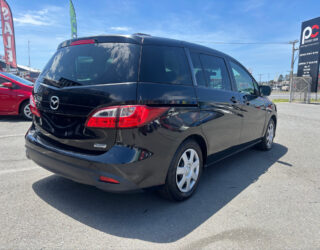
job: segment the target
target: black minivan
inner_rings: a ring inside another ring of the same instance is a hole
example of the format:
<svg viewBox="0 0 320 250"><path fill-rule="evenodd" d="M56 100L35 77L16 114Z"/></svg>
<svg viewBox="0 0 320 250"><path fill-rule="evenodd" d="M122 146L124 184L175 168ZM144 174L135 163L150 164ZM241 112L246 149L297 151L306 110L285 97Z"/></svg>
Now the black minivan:
<svg viewBox="0 0 320 250"><path fill-rule="evenodd" d="M63 42L43 70L34 87L34 92L30 99L30 105L33 115L32 125L26 135L26 156L46 169L75 181L95 186L101 189L113 192L124 192L155 187L166 197L175 200L183 200L191 196L197 187L203 168L225 157L255 145L264 150L271 150L277 122L276 106L266 98L271 91L269 86L259 86L249 72L238 61L227 55L206 47L186 42L140 34L136 34L129 36L121 36L109 35L74 39Z"/></svg>

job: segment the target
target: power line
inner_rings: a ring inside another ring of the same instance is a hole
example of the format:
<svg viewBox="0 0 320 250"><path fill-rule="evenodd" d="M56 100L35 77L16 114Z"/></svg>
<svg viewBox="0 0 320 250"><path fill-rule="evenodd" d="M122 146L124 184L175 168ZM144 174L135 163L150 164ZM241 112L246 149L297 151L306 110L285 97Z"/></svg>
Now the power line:
<svg viewBox="0 0 320 250"><path fill-rule="evenodd" d="M261 79L262 75L263 75L265 74L260 74L262 73L258 74L259 76L259 82L261 85Z"/></svg>

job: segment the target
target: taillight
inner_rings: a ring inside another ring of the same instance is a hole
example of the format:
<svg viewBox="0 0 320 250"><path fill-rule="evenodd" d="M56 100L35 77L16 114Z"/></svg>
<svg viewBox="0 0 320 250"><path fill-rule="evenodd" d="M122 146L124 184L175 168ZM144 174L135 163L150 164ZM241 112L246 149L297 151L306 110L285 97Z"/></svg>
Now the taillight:
<svg viewBox="0 0 320 250"><path fill-rule="evenodd" d="M100 109L93 113L88 119L86 123L86 127L107 128L114 128L116 127L121 128L126 128L139 127L152 121L169 109L166 107L150 107L142 105L128 105L124 106L114 106Z"/></svg>
<svg viewBox="0 0 320 250"><path fill-rule="evenodd" d="M115 184L119 184L120 182L112 178L104 176L100 176L99 179L99 181L104 182Z"/></svg>
<svg viewBox="0 0 320 250"><path fill-rule="evenodd" d="M86 127L94 127L103 128L101 127L110 128L114 128L116 124L116 119L117 107L111 107L113 108L109 108L101 109L92 114L89 118L86 123Z"/></svg>
<svg viewBox="0 0 320 250"><path fill-rule="evenodd" d="M37 109L35 100L33 95L30 95L30 109L31 113L38 117L39 117L41 116L39 110Z"/></svg>
<svg viewBox="0 0 320 250"><path fill-rule="evenodd" d="M95 40L93 39L85 39L81 40L77 40L70 43L70 46L78 45L87 44L94 44L95 42Z"/></svg>

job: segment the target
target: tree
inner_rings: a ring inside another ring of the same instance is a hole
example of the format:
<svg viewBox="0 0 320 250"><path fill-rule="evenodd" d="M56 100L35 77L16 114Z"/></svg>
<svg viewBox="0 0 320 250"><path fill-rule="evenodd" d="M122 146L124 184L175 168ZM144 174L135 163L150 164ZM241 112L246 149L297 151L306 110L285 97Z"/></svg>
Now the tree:
<svg viewBox="0 0 320 250"><path fill-rule="evenodd" d="M281 73L280 76L278 78L278 82L282 82L284 79L284 77Z"/></svg>
<svg viewBox="0 0 320 250"><path fill-rule="evenodd" d="M285 76L285 81L289 81L290 80L290 76L291 75L287 74Z"/></svg>

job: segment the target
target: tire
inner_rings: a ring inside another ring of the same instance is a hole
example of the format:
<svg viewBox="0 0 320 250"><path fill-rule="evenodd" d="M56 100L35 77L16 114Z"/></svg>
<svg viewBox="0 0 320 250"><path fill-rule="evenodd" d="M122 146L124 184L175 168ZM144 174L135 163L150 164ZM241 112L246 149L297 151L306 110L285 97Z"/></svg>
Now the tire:
<svg viewBox="0 0 320 250"><path fill-rule="evenodd" d="M276 129L274 120L272 119L271 118L268 124L267 129L263 138L262 137L262 141L257 145L259 149L266 151L270 150L271 149L273 145L273 141L275 133L275 129Z"/></svg>
<svg viewBox="0 0 320 250"><path fill-rule="evenodd" d="M187 199L192 196L195 191L197 187L202 173L203 167L203 158L201 149L199 145L193 140L187 140L180 145L175 154L172 160L167 174L166 181L165 185L159 190L160 195L167 199L178 201L182 201ZM193 154L193 160L191 158Z"/></svg>
<svg viewBox="0 0 320 250"><path fill-rule="evenodd" d="M30 109L30 105L28 101L25 101L21 104L20 109L20 113L21 117L22 117L27 120L32 120L32 114Z"/></svg>

